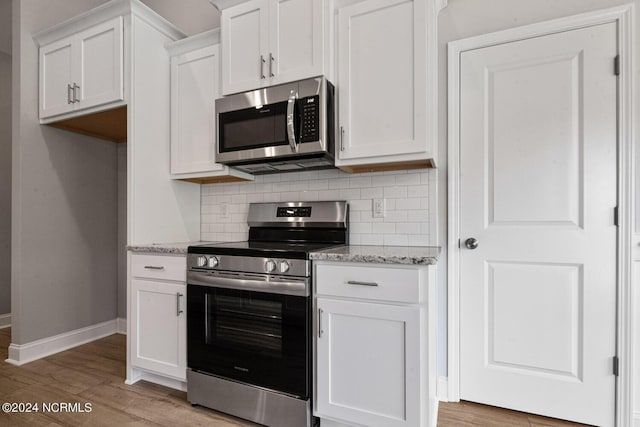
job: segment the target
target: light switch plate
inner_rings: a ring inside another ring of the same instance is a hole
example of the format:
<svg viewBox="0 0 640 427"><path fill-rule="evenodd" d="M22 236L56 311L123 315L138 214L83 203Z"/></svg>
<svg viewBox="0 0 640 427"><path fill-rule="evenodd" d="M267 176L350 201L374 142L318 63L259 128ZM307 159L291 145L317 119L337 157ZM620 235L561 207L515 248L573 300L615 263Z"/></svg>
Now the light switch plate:
<svg viewBox="0 0 640 427"><path fill-rule="evenodd" d="M385 214L385 199L381 198L383 199L373 199L373 217L376 218L384 218Z"/></svg>

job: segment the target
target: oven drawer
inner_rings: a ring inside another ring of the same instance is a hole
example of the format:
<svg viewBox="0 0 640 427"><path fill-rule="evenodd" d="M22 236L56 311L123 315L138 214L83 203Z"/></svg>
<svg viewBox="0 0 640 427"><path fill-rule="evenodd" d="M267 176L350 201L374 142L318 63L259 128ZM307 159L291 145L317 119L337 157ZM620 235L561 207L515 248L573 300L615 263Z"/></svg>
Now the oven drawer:
<svg viewBox="0 0 640 427"><path fill-rule="evenodd" d="M316 293L320 295L379 300L389 302L420 303L422 299L420 284L426 280L426 269L422 267L407 267L393 266L386 264L325 263L316 263L315 270Z"/></svg>
<svg viewBox="0 0 640 427"><path fill-rule="evenodd" d="M186 256L180 256L155 255L147 254L132 254L131 259L131 272L133 277L140 278L168 280L173 281L186 282Z"/></svg>

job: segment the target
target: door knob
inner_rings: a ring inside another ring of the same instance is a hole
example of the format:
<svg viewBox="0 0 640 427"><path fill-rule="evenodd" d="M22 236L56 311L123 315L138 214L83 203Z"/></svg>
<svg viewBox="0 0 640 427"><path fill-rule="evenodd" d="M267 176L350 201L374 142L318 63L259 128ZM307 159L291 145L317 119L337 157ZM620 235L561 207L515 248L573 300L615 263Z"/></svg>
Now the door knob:
<svg viewBox="0 0 640 427"><path fill-rule="evenodd" d="M465 246L469 249L473 250L477 248L479 243L478 244L478 240L474 238L467 238L465 242Z"/></svg>

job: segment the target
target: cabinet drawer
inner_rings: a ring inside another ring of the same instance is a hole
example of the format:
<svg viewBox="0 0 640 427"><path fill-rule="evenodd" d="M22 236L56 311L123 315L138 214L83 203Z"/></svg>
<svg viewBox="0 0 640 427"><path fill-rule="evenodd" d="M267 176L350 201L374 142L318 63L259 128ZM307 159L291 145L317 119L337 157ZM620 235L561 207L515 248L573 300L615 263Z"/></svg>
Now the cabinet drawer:
<svg viewBox="0 0 640 427"><path fill-rule="evenodd" d="M421 302L420 282L423 270L419 268L400 268L387 265L366 265L343 263L339 264L324 264L316 265L315 272L317 294L322 295L379 300L393 302L416 303Z"/></svg>
<svg viewBox="0 0 640 427"><path fill-rule="evenodd" d="M186 256L169 256L142 254L132 254L131 261L131 272L133 277L141 278L158 279L186 282Z"/></svg>

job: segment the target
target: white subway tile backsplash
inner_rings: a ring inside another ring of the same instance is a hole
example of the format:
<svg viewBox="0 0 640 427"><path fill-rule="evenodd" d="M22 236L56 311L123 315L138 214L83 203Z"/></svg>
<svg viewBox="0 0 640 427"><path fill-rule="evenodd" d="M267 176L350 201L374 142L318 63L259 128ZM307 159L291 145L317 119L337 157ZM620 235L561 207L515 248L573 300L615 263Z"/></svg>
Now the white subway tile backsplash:
<svg viewBox="0 0 640 427"><path fill-rule="evenodd" d="M370 234L372 231L372 224L370 223L353 223L351 224L350 225L350 231L351 233L360 234ZM353 221L353 218L350 219Z"/></svg>
<svg viewBox="0 0 640 427"><path fill-rule="evenodd" d="M396 232L399 234L420 234L421 232L421 223L407 222L405 223L400 223L396 224Z"/></svg>
<svg viewBox="0 0 640 427"><path fill-rule="evenodd" d="M412 174L397 175L396 178L396 185L419 185L421 182L420 176L418 174L410 173Z"/></svg>
<svg viewBox="0 0 640 427"><path fill-rule="evenodd" d="M382 198L383 196L383 188L379 187L373 187L369 188L362 188L361 191L361 197L362 199L375 198Z"/></svg>
<svg viewBox="0 0 640 427"><path fill-rule="evenodd" d="M400 199L396 200L396 209L401 210L399 209L410 210L419 210L421 205L421 200L418 198L406 198L404 199Z"/></svg>
<svg viewBox="0 0 640 427"><path fill-rule="evenodd" d="M396 224L394 223L376 223L372 224L372 233L381 234L394 234L396 231Z"/></svg>
<svg viewBox="0 0 640 427"><path fill-rule="evenodd" d="M370 212L372 208L372 201L367 199L368 200L354 200L350 201L350 210L357 211L368 211Z"/></svg>
<svg viewBox="0 0 640 427"><path fill-rule="evenodd" d="M359 189L341 189L339 193L339 199L343 200L347 200L360 199L361 197L361 190Z"/></svg>
<svg viewBox="0 0 640 427"><path fill-rule="evenodd" d="M372 179L371 183L373 187L377 187L394 186L395 184L395 176L381 175L376 175L378 176L373 176Z"/></svg>
<svg viewBox="0 0 640 427"><path fill-rule="evenodd" d="M417 185L413 186L409 186L407 189L407 196L410 197L428 197L429 188L428 185Z"/></svg>
<svg viewBox="0 0 640 427"><path fill-rule="evenodd" d="M309 190L327 190L328 188L328 179L318 179L316 180L310 181L308 187Z"/></svg>
<svg viewBox="0 0 640 427"><path fill-rule="evenodd" d="M356 177L351 177L350 180L350 187L353 188L362 188L371 187L371 177L367 176L363 177L360 176Z"/></svg>
<svg viewBox="0 0 640 427"><path fill-rule="evenodd" d="M428 221L429 213L427 210L413 210L407 212L407 221L414 222L426 222Z"/></svg>
<svg viewBox="0 0 640 427"><path fill-rule="evenodd" d="M243 204L247 203L247 195L245 194L236 194L232 195L232 203L235 204Z"/></svg>
<svg viewBox="0 0 640 427"><path fill-rule="evenodd" d="M406 222L408 219L408 211L400 210L387 210L384 220L384 222L392 222L399 223Z"/></svg>
<svg viewBox="0 0 640 427"><path fill-rule="evenodd" d="M329 189L344 189L349 188L350 182L349 178L334 178L329 180Z"/></svg>
<svg viewBox="0 0 640 427"><path fill-rule="evenodd" d="M392 187L385 187L384 190L384 197L387 198L399 199L400 198L406 198L407 196L407 187L405 186L394 186Z"/></svg>
<svg viewBox="0 0 640 427"><path fill-rule="evenodd" d="M364 245L383 245L384 241L383 239L383 235L379 234L364 234L362 235L361 236L361 244Z"/></svg>
<svg viewBox="0 0 640 427"><path fill-rule="evenodd" d="M397 234L387 234L383 236L383 245L398 246L407 246L408 244L408 237L407 235Z"/></svg>
<svg viewBox="0 0 640 427"><path fill-rule="evenodd" d="M434 244L436 228L430 222L434 217L429 210L431 191L434 187L436 170L373 172L352 175L336 169L256 176L254 181L250 182L201 185L201 239L216 241L238 241L247 239L248 231L246 222L249 204L263 202L337 200L348 200L350 208L350 243L366 245L405 245L418 246ZM372 202L374 198L385 198L385 218L372 218Z"/></svg>

